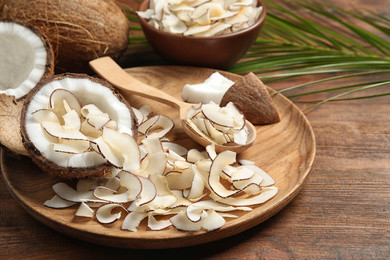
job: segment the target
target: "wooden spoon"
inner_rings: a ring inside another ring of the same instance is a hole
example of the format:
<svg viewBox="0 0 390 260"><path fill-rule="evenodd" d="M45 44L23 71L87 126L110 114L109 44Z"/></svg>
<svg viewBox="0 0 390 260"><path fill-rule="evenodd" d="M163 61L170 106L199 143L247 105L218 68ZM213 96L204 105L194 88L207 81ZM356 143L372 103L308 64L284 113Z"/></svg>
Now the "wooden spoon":
<svg viewBox="0 0 390 260"><path fill-rule="evenodd" d="M211 144L210 141L202 137L197 133L186 123L185 116L193 104L188 103L181 101L158 89L150 86L136 79L130 75L117 64L114 60L109 57L103 57L91 61L89 63L92 69L101 77L122 91L124 91L160 102L171 106L179 110L182 127L188 136L201 145L205 147ZM228 150L238 153L243 151L250 147L254 142L256 138L256 129L251 123L246 120L246 125L249 131L248 140L245 145L241 145L234 143L229 143L225 145L221 145L215 144L215 150L219 153Z"/></svg>

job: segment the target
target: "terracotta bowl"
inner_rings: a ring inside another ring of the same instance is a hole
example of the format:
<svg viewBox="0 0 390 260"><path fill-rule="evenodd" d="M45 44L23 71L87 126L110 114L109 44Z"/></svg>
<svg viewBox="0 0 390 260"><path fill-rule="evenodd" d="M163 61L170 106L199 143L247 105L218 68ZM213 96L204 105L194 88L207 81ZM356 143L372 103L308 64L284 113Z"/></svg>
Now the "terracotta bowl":
<svg viewBox="0 0 390 260"><path fill-rule="evenodd" d="M258 0L259 5L263 6L263 10L257 22L251 26L243 30L229 34L210 37L201 37L185 36L169 33L156 29L143 18L139 17L140 23L144 33L150 44L157 53L168 62L178 65L184 65L206 67L220 69L227 69L238 61L249 49L255 41L259 34L266 17L266 9L264 3ZM144 0L139 6L138 11L144 11L148 9L150 0Z"/></svg>

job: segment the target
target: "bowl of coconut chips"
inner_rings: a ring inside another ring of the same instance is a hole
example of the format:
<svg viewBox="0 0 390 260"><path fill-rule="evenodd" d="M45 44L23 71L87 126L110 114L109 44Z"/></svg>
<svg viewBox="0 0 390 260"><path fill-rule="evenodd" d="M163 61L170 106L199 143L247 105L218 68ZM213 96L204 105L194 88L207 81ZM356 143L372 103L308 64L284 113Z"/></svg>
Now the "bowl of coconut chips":
<svg viewBox="0 0 390 260"><path fill-rule="evenodd" d="M145 0L140 5L137 13L144 33L150 44L159 55L167 61L174 64L226 69L234 64L245 55L258 36L266 17L266 6L259 0Z"/></svg>

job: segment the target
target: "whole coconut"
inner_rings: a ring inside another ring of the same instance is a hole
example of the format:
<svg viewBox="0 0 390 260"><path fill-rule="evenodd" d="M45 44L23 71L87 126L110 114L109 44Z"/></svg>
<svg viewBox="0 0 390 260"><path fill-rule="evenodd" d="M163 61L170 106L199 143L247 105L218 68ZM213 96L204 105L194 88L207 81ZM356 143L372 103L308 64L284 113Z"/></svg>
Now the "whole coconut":
<svg viewBox="0 0 390 260"><path fill-rule="evenodd" d="M46 35L53 47L56 57L56 72L91 72L88 65L89 61L102 56L109 56L116 60L118 60L127 48L129 31L129 21L114 0L5 0L0 2L0 18L10 18L28 23L40 29L44 35Z"/></svg>

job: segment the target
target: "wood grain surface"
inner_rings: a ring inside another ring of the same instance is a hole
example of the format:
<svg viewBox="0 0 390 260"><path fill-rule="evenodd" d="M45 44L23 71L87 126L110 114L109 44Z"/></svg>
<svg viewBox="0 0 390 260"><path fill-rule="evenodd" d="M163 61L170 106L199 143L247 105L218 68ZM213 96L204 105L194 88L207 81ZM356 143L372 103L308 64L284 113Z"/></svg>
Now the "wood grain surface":
<svg viewBox="0 0 390 260"><path fill-rule="evenodd" d="M7 259L153 259L159 258L166 259L335 259L390 259L390 120L390 99L386 97L362 100L328 103L306 114L314 130L317 147L317 155L312 172L300 193L282 210L266 221L246 231L224 239L202 245L175 249L154 250L126 249L104 246L81 241L56 231L42 224L25 211L13 197L7 188L4 181L0 177L0 259ZM350 4L360 4L390 18L390 7L387 0L367 1L355 1L331 0L327 2L347 8ZM284 86L271 85L275 90Z"/></svg>

